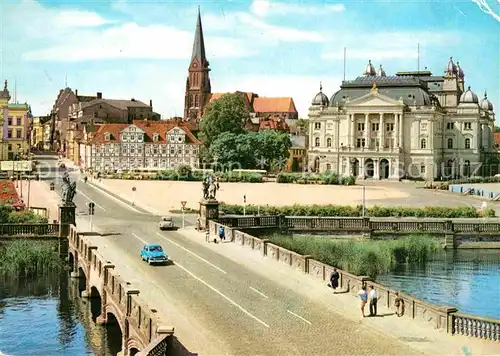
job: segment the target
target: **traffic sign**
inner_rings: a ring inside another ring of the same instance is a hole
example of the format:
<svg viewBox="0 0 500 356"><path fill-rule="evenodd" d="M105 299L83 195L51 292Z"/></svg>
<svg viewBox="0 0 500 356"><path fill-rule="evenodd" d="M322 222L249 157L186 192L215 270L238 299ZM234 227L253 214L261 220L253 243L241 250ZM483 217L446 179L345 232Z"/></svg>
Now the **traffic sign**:
<svg viewBox="0 0 500 356"><path fill-rule="evenodd" d="M136 186L132 187L132 191L135 192L136 191L136 187L134 187Z"/></svg>
<svg viewBox="0 0 500 356"><path fill-rule="evenodd" d="M187 202L188 201L181 201L182 207L184 209Z"/></svg>

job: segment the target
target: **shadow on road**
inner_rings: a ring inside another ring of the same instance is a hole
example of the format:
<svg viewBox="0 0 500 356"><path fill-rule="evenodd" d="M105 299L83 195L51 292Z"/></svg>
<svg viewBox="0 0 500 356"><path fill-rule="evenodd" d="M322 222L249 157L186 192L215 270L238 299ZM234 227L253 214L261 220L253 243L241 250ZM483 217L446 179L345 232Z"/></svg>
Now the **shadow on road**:
<svg viewBox="0 0 500 356"><path fill-rule="evenodd" d="M167 351L169 355L178 356L196 356L199 354L191 352L184 347L181 342L177 339L175 335L173 336L169 338L169 342L167 347Z"/></svg>

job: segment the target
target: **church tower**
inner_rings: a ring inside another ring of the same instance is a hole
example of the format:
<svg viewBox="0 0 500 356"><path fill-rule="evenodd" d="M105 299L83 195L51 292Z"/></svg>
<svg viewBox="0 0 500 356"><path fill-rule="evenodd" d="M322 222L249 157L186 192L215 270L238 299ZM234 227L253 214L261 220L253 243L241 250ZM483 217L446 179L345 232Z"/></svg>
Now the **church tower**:
<svg viewBox="0 0 500 356"><path fill-rule="evenodd" d="M203 115L203 109L210 99L211 89L209 74L209 63L206 57L200 10L198 7L198 15L191 60L188 72L188 76L186 82L184 119L195 119L199 121Z"/></svg>

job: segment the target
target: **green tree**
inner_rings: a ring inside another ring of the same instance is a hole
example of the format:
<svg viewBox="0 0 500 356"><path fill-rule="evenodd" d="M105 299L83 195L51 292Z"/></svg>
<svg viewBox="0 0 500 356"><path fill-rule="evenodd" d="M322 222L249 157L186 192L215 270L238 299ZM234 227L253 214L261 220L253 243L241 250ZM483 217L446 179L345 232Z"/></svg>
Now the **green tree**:
<svg viewBox="0 0 500 356"><path fill-rule="evenodd" d="M309 133L308 132L309 125L309 121L310 120L301 118L297 120L296 126L300 133L305 134Z"/></svg>
<svg viewBox="0 0 500 356"><path fill-rule="evenodd" d="M234 93L232 94L225 94L218 99L208 104L200 123L200 137L206 146L210 147L213 142L223 133L230 133L239 134L244 132L244 128L249 117L249 113L242 96Z"/></svg>
<svg viewBox="0 0 500 356"><path fill-rule="evenodd" d="M494 128L494 132L496 133L500 133L500 127L499 126L495 126Z"/></svg>
<svg viewBox="0 0 500 356"><path fill-rule="evenodd" d="M267 130L254 134L255 138L254 151L257 156L256 159L258 167L257 168L271 170L281 170L286 165L286 161L289 155L289 150L291 146L291 140L289 134L272 130Z"/></svg>
<svg viewBox="0 0 500 356"><path fill-rule="evenodd" d="M243 168L243 169L252 168L255 166L254 144L253 135L245 133L237 134L229 132L226 132L219 135L217 139L211 144L209 151L211 156L217 163L216 169L226 171L234 169Z"/></svg>

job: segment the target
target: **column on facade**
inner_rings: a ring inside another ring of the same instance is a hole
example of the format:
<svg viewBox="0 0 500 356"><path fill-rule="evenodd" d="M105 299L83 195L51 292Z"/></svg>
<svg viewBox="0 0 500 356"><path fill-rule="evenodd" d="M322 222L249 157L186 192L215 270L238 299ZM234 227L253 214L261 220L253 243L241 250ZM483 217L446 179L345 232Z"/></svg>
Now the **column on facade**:
<svg viewBox="0 0 500 356"><path fill-rule="evenodd" d="M428 125L428 148L433 150L434 148L434 126L435 122L434 121L430 121Z"/></svg>
<svg viewBox="0 0 500 356"><path fill-rule="evenodd" d="M355 114L350 114L351 130L350 134L351 136L351 140L352 146L354 146L355 148L356 142L356 125Z"/></svg>
<svg viewBox="0 0 500 356"><path fill-rule="evenodd" d="M487 146L488 135L486 131L486 125L484 124L480 124L481 128L482 144L482 145L485 149Z"/></svg>
<svg viewBox="0 0 500 356"><path fill-rule="evenodd" d="M398 118L398 133L399 137L398 142L399 140L398 146L402 146L403 140L403 127L402 118L402 114L397 114Z"/></svg>
<svg viewBox="0 0 500 356"><path fill-rule="evenodd" d="M351 114L348 114L347 117L347 134L346 132L347 137L347 141L346 143L348 147L352 145L352 141L353 139L351 136L351 126L353 125L351 121Z"/></svg>
<svg viewBox="0 0 500 356"><path fill-rule="evenodd" d="M362 178L365 177L365 158L363 157L358 157L359 167L358 177Z"/></svg>
<svg viewBox="0 0 500 356"><path fill-rule="evenodd" d="M476 143L476 148L478 151L481 147L482 143L482 126L479 122L478 124L477 122L476 127L477 138Z"/></svg>
<svg viewBox="0 0 500 356"><path fill-rule="evenodd" d="M384 113L380 113L379 116L379 138L379 147L382 148L386 145L384 143L385 139L385 135L384 118Z"/></svg>
<svg viewBox="0 0 500 356"><path fill-rule="evenodd" d="M395 126L393 133L393 142L394 148L400 147L399 146L399 121L398 114L394 114L394 118Z"/></svg>
<svg viewBox="0 0 500 356"><path fill-rule="evenodd" d="M369 124L370 124L369 118L369 114L367 113L365 113L365 147L370 147L370 128Z"/></svg>

